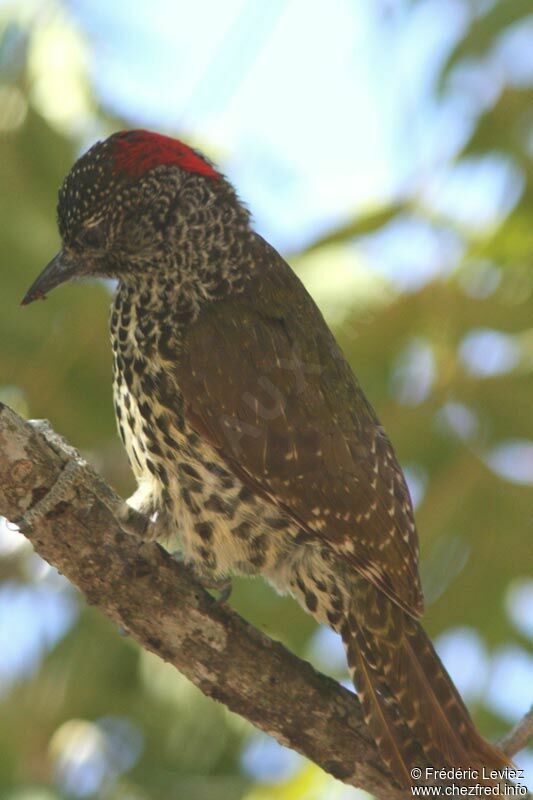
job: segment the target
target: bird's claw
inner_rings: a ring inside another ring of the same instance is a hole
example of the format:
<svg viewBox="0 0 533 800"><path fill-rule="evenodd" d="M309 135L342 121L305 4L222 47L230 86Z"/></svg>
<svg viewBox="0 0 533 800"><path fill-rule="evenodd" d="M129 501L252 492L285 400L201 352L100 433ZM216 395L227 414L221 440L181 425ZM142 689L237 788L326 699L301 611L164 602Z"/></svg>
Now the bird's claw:
<svg viewBox="0 0 533 800"><path fill-rule="evenodd" d="M232 589L232 580L229 578L216 579L218 578L208 576L204 574L199 574L195 571L194 566L189 564L189 567L195 579L201 584L203 588L210 592L217 592L219 596L212 598L216 604L226 603L231 595Z"/></svg>
<svg viewBox="0 0 533 800"><path fill-rule="evenodd" d="M220 594L215 599L216 604L221 604L227 602L231 595L233 587L231 579L230 578L206 584L202 580L202 584L205 588L217 591Z"/></svg>
<svg viewBox="0 0 533 800"><path fill-rule="evenodd" d="M159 515L154 519L132 507L126 502L122 502L120 506L116 511L116 516L122 529L128 534L145 541L154 541L164 537L163 522Z"/></svg>
<svg viewBox="0 0 533 800"><path fill-rule="evenodd" d="M184 567L189 570L193 578L206 590L210 592L219 592L218 597L212 599L217 604L221 604L227 601L231 595L233 586L231 578L226 578L218 579L213 576L209 576L204 573L197 572L192 563L184 560L182 553L176 552L171 556Z"/></svg>

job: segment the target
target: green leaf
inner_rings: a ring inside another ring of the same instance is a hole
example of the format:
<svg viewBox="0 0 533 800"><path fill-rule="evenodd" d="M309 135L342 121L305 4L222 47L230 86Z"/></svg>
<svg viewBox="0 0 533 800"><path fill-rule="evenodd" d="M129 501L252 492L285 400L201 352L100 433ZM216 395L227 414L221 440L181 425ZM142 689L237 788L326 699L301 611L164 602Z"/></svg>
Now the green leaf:
<svg viewBox="0 0 533 800"><path fill-rule="evenodd" d="M324 246L348 242L359 237L373 233L383 227L400 214L408 210L408 203L400 202L385 206L358 216L326 234L317 238L305 247L301 255L304 255Z"/></svg>
<svg viewBox="0 0 533 800"><path fill-rule="evenodd" d="M531 16L532 12L531 0L502 0L494 3L485 14L473 18L466 36L460 39L449 55L447 60L441 70L440 88L442 89L445 81L449 76L454 67L461 61L468 58L476 59L486 55L498 37L512 25Z"/></svg>

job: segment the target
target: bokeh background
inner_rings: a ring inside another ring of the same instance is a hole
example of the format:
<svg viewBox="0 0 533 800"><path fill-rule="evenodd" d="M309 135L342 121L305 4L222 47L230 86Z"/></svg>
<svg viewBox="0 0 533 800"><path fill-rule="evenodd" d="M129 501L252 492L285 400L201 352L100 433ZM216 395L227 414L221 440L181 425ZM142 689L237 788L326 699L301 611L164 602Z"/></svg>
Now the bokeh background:
<svg viewBox="0 0 533 800"><path fill-rule="evenodd" d="M230 176L253 211L257 229L287 255L325 313L392 438L408 477L422 539L422 572L428 603L426 624L482 731L491 738L504 734L531 705L533 685L533 0L167 0L73 0L37 2L0 2L0 398L28 417L46 417L83 452L124 495L132 491L132 479L115 431L111 400L111 365L106 326L111 286L64 286L46 302L21 310L19 301L32 279L58 248L55 218L56 189L75 157L93 141L123 127L148 127L179 136L206 151ZM364 794L345 787L206 698L177 673L124 636L36 554L10 524L0 526L0 799L5 800L169 800L354 800ZM339 640L260 582L238 581L231 602L245 617L326 672L347 679ZM518 756L533 787L533 751Z"/></svg>

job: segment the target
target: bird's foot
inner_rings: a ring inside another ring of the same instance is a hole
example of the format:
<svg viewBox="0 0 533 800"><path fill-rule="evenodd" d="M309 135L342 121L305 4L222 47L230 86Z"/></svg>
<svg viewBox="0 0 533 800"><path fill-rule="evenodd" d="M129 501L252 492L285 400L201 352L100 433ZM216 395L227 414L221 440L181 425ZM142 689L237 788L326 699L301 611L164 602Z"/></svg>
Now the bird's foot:
<svg viewBox="0 0 533 800"><path fill-rule="evenodd" d="M228 601L231 595L233 586L232 585L232 580L228 578L216 580L217 579L207 579L200 577L200 582L205 589L218 592L218 596L215 598L215 602L219 605Z"/></svg>
<svg viewBox="0 0 533 800"><path fill-rule="evenodd" d="M78 452L53 430L47 420L33 420L29 423L45 438L54 451L63 458L69 456L55 482L44 495L37 500L16 523L21 531L31 530L43 518L48 516L63 503L71 503L75 497L78 485L90 491L105 503L111 513L117 520L125 532L145 541L151 541L167 537L170 527L168 515L164 512L158 512L157 517L152 518L142 510L138 510L119 498ZM135 494L130 501L137 499Z"/></svg>
<svg viewBox="0 0 533 800"><path fill-rule="evenodd" d="M180 562L185 568L189 570L193 578L205 589L210 592L213 591L219 593L217 598L213 598L217 604L221 604L227 601L231 595L233 586L231 578L217 578L213 575L209 575L204 572L200 572L196 570L193 563L186 561L181 552L175 552L172 555L175 560Z"/></svg>
<svg viewBox="0 0 533 800"><path fill-rule="evenodd" d="M121 501L120 505L114 512L123 530L129 534L144 541L153 541L165 538L168 534L168 519L164 513L158 512L154 518L134 508L124 501Z"/></svg>

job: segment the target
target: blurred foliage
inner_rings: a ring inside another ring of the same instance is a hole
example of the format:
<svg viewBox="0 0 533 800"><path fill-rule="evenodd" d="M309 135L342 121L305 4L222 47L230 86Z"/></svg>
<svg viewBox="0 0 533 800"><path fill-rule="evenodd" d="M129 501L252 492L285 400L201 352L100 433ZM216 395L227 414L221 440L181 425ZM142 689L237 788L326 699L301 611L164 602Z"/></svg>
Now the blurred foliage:
<svg viewBox="0 0 533 800"><path fill-rule="evenodd" d="M433 208L421 189L346 222L309 246L295 261L304 282L315 264L345 303L330 316L338 338L384 423L411 478L422 545L422 570L428 599L427 626L433 636L460 626L476 631L487 657L496 658L502 647L528 647L526 632L510 624L507 597L514 580L531 576L532 455L533 429L533 112L531 84L512 82L493 58L510 28L530 19L531 0L507 0L481 5L478 14L463 0L471 21L444 63L435 88L436 96L461 91L463 70L473 64L490 82L497 73L498 89L476 114L455 163L460 165L492 153L506 158L520 177L516 203L494 224L473 228ZM49 800L95 795L108 800L162 800L170 797L191 800L309 800L356 797L309 765L276 750L278 779L272 785L253 762L250 747L260 740L249 725L205 698L181 676L127 639L42 563L14 535L2 529L0 541L0 613L4 616L30 605L0 653L0 800ZM45 303L21 310L19 300L44 261L53 255L58 243L54 220L56 188L77 154L78 138L41 115L26 65L28 44L37 29L6 19L0 38L0 251L2 255L2 314L0 318L0 397L28 416L49 418L54 427L78 446L123 494L131 490L132 480L115 432L111 401L111 365L107 339L108 287L100 283L83 288L65 286ZM377 280L365 260L366 244L408 216L460 242L454 267L407 292ZM310 652L316 625L291 600L279 598L259 581L238 581L231 603L249 620L305 657ZM48 592L56 623L41 630L25 665L12 667L8 651L30 647L24 636L24 620L39 615L39 591ZM333 268L335 249L341 247L374 290L348 297ZM507 726L482 686L469 699L477 721L489 737L499 735ZM101 133L122 125L98 110L91 99Z"/></svg>

